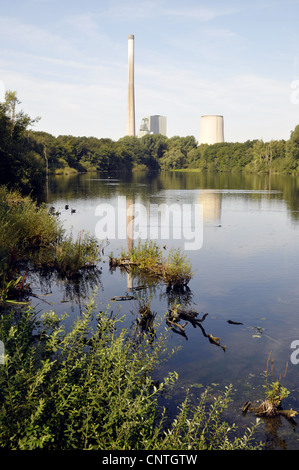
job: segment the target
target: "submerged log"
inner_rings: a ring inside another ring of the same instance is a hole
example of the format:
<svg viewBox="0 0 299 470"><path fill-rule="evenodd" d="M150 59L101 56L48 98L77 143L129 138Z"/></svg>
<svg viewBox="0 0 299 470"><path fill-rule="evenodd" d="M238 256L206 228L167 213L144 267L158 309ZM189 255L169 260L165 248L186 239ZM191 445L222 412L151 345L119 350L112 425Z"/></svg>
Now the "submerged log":
<svg viewBox="0 0 299 470"><path fill-rule="evenodd" d="M185 327L187 326L187 322L183 325L181 325L178 323L174 321L172 321L168 318L167 317L166 322L170 327L175 327L179 329L182 333L185 333Z"/></svg>
<svg viewBox="0 0 299 470"><path fill-rule="evenodd" d="M209 339L210 343L214 344L221 347L225 353L226 347L227 346L221 345L220 340L220 338L219 337L215 337L211 334L208 334L207 336Z"/></svg>
<svg viewBox="0 0 299 470"><path fill-rule="evenodd" d="M117 301L130 300L134 300L135 298L134 296L126 295L124 296L116 296L110 299L113 301Z"/></svg>
<svg viewBox="0 0 299 470"><path fill-rule="evenodd" d="M180 332L180 334L183 334L186 338L185 329L189 321L194 327L194 328L199 327L201 330L204 336L208 338L210 343L216 345L220 347L225 351L227 347L220 344L220 338L216 337L211 334L207 334L202 326L203 321L204 321L208 314L208 313L203 314L201 318L197 318L199 312L191 311L184 311L180 309L173 308L169 310L168 315L166 319L166 323L172 328L177 328L176 332ZM182 327L179 323L180 320L185 320L186 322Z"/></svg>
<svg viewBox="0 0 299 470"><path fill-rule="evenodd" d="M173 332L185 337L188 341L188 338L185 331L185 328L187 324L187 321L184 325L180 325L179 323L172 321L168 318L166 318L166 324L171 328Z"/></svg>
<svg viewBox="0 0 299 470"><path fill-rule="evenodd" d="M197 318L198 313L193 311L184 311L179 309L177 312L180 318L188 321L192 323L192 322L195 323L199 322L199 323L203 322L208 314L208 313L203 314L202 318L201 319Z"/></svg>

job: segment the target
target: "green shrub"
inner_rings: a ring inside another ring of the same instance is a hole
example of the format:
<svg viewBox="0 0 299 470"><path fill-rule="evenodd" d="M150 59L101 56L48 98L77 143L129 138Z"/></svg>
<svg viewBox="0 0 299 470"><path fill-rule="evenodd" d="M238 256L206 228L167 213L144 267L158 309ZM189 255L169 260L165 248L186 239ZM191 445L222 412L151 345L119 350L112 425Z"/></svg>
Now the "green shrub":
<svg viewBox="0 0 299 470"><path fill-rule="evenodd" d="M95 314L92 300L68 332L64 327L63 318L59 319L54 312L45 313L40 320L32 309L21 312L9 311L0 315L0 337L5 346L5 363L0 366L0 449L25 450L42 449L57 450L78 449L121 450L222 449L250 448L255 426L246 432L242 438L229 438L235 426L230 426L221 420L221 414L228 405L230 389L226 390L224 396L216 399L208 412L206 408L207 392L202 395L199 405L193 410L187 398L183 403L177 417L171 421L165 410L159 407L159 398L166 390L170 390L178 374L171 373L159 383L152 381L152 375L165 351L166 337L161 334L154 342L141 332L139 340L129 335L127 330L121 328L121 318L114 317L108 312Z"/></svg>

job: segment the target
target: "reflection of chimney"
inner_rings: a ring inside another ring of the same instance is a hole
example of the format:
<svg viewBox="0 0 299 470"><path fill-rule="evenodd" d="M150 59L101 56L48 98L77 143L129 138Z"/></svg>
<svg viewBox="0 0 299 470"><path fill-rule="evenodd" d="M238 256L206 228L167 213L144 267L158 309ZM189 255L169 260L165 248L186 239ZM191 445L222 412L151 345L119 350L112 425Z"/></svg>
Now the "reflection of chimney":
<svg viewBox="0 0 299 470"><path fill-rule="evenodd" d="M130 254L133 247L134 225L134 210L133 199L127 199L127 248L128 254ZM133 281L131 273L130 274L130 270L127 275L127 287L129 291L132 290L133 286Z"/></svg>
<svg viewBox="0 0 299 470"><path fill-rule="evenodd" d="M127 241L128 253L130 253L133 247L134 227L134 204L133 199L127 199Z"/></svg>
<svg viewBox="0 0 299 470"><path fill-rule="evenodd" d="M135 136L135 109L134 86L134 35L129 35L128 38L128 95L127 118L127 136Z"/></svg>
<svg viewBox="0 0 299 470"><path fill-rule="evenodd" d="M221 220L221 203L222 198L221 194L212 192L204 191L200 191L198 198L198 204L203 204L203 218L204 222L209 223L219 223Z"/></svg>

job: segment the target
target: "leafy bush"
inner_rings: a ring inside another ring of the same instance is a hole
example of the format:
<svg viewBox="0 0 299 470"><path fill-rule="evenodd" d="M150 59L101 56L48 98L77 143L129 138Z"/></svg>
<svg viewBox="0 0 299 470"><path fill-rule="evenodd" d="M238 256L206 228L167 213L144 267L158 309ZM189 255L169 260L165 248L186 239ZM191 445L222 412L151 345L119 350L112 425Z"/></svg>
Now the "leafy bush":
<svg viewBox="0 0 299 470"><path fill-rule="evenodd" d="M63 318L59 319L54 312L45 313L39 321L32 308L18 314L12 310L0 315L0 336L5 346L5 363L0 366L0 448L14 450L48 449L53 450L82 449L113 450L218 449L239 449L250 448L255 427L246 431L243 438L229 438L234 428L221 420L222 411L228 406L230 389L214 401L209 411L206 410L207 392L202 395L198 406L193 410L188 399L184 401L176 418L170 423L165 409L159 408L159 398L162 392L169 391L176 378L177 373L171 373L157 385L151 377L165 350L165 336L161 334L153 344L143 332L138 341L121 328L121 318L113 317L109 311L95 315L93 301L90 301L82 315L75 322L69 332L64 327ZM96 326L92 325L95 318Z"/></svg>

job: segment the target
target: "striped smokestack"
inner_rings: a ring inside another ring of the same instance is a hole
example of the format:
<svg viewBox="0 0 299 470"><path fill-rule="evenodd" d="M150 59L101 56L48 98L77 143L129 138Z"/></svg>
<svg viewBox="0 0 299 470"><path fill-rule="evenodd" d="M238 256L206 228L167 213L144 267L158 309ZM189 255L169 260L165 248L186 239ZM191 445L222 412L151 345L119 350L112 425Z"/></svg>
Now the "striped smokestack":
<svg viewBox="0 0 299 470"><path fill-rule="evenodd" d="M134 85L134 35L129 35L128 38L128 95L127 118L127 136L135 136L135 108Z"/></svg>

